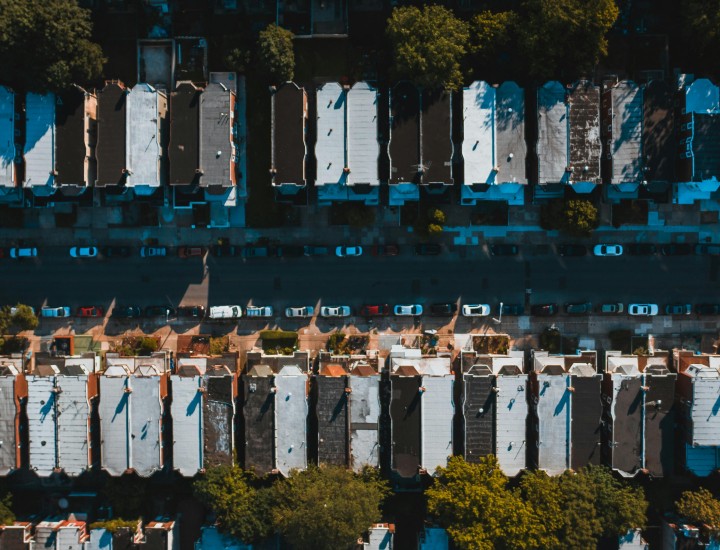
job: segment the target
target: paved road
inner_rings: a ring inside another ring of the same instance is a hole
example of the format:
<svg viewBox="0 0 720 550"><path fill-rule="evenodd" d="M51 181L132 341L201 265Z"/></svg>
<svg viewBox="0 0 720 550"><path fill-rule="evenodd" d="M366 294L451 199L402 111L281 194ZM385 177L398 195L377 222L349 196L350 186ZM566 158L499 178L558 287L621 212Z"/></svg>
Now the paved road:
<svg viewBox="0 0 720 550"><path fill-rule="evenodd" d="M354 306L369 302L395 303L453 301L459 299L464 303L524 303L583 301L655 302L662 304L674 301L694 303L720 302L718 274L720 258L698 256L598 258L594 257L564 258L553 255L490 257L475 248L463 257L456 250L434 257L415 257L409 248L397 257L321 258L277 258L245 260L234 258L181 259L171 256L159 259L70 259L64 249L41 250L41 258L23 261L2 259L0 303L24 302L33 305L101 305L107 308L114 302L128 304L196 304L211 305L252 303L279 307L323 303L329 305L342 303Z"/></svg>

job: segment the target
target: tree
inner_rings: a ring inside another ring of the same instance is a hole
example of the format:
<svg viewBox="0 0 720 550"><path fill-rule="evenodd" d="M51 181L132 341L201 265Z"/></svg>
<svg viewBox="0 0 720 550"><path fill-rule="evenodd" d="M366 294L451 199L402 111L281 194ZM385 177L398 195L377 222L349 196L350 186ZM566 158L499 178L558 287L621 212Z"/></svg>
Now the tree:
<svg viewBox="0 0 720 550"><path fill-rule="evenodd" d="M10 492L6 492L0 499L0 526L9 525L13 524L16 518L11 508L12 502L12 495Z"/></svg>
<svg viewBox="0 0 720 550"><path fill-rule="evenodd" d="M277 25L271 23L264 30L259 33L257 54L260 66L263 70L270 78L274 83L289 81L293 79L295 67L295 60L293 46L293 40L294 36L292 32Z"/></svg>
<svg viewBox="0 0 720 550"><path fill-rule="evenodd" d="M681 32L685 47L678 50L688 50L688 62L698 68L698 57L712 71L716 71L716 53L720 45L720 6L716 0L684 0L681 4L679 11L681 15Z"/></svg>
<svg viewBox="0 0 720 550"><path fill-rule="evenodd" d="M485 65L495 60L502 49L509 45L518 20L517 14L512 11L499 12L483 11L472 18L470 26L470 51L474 56L473 65Z"/></svg>
<svg viewBox="0 0 720 550"><path fill-rule="evenodd" d="M210 355L221 355L229 350L229 336L222 336L220 337L211 337L209 341L209 349Z"/></svg>
<svg viewBox="0 0 720 550"><path fill-rule="evenodd" d="M531 75L541 79L546 79L554 75L562 74L567 80L590 70L607 54L607 40L606 35L617 19L619 12L615 0L524 0L521 8L522 24L517 26L517 37L520 56L529 63L528 69Z"/></svg>
<svg viewBox="0 0 720 550"><path fill-rule="evenodd" d="M701 488L696 491L689 491L683 492L680 498L675 504L677 512L680 516L699 526L716 533L720 530L720 501L714 498L711 492L704 488Z"/></svg>
<svg viewBox="0 0 720 550"><path fill-rule="evenodd" d="M468 24L454 16L450 10L438 5L427 5L420 9L414 6L395 7L387 23L386 32L393 48L395 77L407 78L427 88L442 87L449 90L458 90L462 85L461 61L466 54L466 46L470 36Z"/></svg>
<svg viewBox="0 0 720 550"><path fill-rule="evenodd" d="M0 60L0 72L16 89L36 92L57 91L63 90L73 83L83 84L98 78L102 71L104 60L100 46L90 41L92 26L89 10L79 7L77 0L0 0Z"/></svg>
<svg viewBox="0 0 720 550"><path fill-rule="evenodd" d="M587 237L599 224L598 210L589 200L583 199L571 199L564 203L561 215L561 230L571 235L581 237Z"/></svg>
<svg viewBox="0 0 720 550"><path fill-rule="evenodd" d="M380 479L376 471L367 468L361 475L342 467L324 466L310 468L304 471L294 471L288 479L277 482L272 488L272 515L276 529L298 549L333 550L352 547L359 536L381 516L380 506L388 492L386 483Z"/></svg>
<svg viewBox="0 0 720 550"><path fill-rule="evenodd" d="M18 332L28 330L34 330L39 325L39 320L31 306L18 303L15 307L14 313L11 313L9 317L9 327Z"/></svg>
<svg viewBox="0 0 720 550"><path fill-rule="evenodd" d="M195 497L215 514L221 531L228 533L245 543L255 542L270 535L272 531L270 516L269 490L265 488L256 488L256 477L236 466L223 465L207 469L206 473L193 483Z"/></svg>

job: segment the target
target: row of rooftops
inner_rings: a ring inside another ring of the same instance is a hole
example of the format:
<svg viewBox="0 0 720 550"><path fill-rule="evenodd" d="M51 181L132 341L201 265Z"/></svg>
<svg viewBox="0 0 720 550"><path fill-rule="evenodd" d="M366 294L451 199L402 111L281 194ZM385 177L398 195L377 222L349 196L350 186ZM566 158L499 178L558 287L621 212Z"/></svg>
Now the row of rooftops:
<svg viewBox="0 0 720 550"><path fill-rule="evenodd" d="M189 82L181 82L169 95L143 82L129 89L120 81L110 81L98 92L87 91L75 86L62 93L41 95L29 93L25 96L25 142L23 154L25 163L23 186L41 195L51 194L55 188L75 187L77 192L88 186L122 186L135 188L138 193L163 186L167 181L174 185L194 185L225 188L235 186L241 177L246 136L244 104L236 101L236 93L223 82L211 82L203 88ZM15 93L0 86L0 188L12 188L17 186L16 118Z"/></svg>

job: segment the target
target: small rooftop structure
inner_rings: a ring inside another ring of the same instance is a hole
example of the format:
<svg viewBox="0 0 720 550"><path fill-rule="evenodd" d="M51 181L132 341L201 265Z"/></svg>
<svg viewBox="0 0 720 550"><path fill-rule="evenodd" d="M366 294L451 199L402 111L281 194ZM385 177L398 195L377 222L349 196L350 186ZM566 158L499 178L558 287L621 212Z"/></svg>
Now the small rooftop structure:
<svg viewBox="0 0 720 550"><path fill-rule="evenodd" d="M100 359L95 352L89 352L78 355L66 356L60 356L54 355L44 352L39 352L34 355L34 363L33 374L45 376L55 373L66 375L79 375L91 373L96 373L100 371Z"/></svg>
<svg viewBox="0 0 720 550"><path fill-rule="evenodd" d="M138 193L147 194L154 189L165 184L165 172L166 122L168 103L166 94L145 83L137 83L127 95L126 166L128 176L125 181L125 185L129 187L146 189L135 189Z"/></svg>
<svg viewBox="0 0 720 550"><path fill-rule="evenodd" d="M154 520L149 522L145 525L144 532L144 544L140 547L149 550L175 550L179 548L180 542L179 523L169 518L158 517Z"/></svg>
<svg viewBox="0 0 720 550"><path fill-rule="evenodd" d="M54 517L41 521L35 525L34 542L36 548L49 548L53 547L59 549L83 548L89 539L85 522L76 520L73 515L70 515L67 520L60 517Z"/></svg>
<svg viewBox="0 0 720 550"><path fill-rule="evenodd" d="M105 353L105 363L106 369L117 366L121 367L131 374L137 371L140 366L151 366L159 373L170 372L170 352L167 350L152 352L150 356L122 356L118 353L112 352Z"/></svg>
<svg viewBox="0 0 720 550"><path fill-rule="evenodd" d="M14 105L15 95L12 90L4 86L0 86L0 188L12 188L16 186L17 182L17 177L15 169L15 159L16 155L15 140L15 116Z"/></svg>
<svg viewBox="0 0 720 550"><path fill-rule="evenodd" d="M237 155L235 139L236 126L235 110L236 94L222 83L209 83L200 97L200 186L205 187L214 187L225 188L234 186L237 182Z"/></svg>
<svg viewBox="0 0 720 550"><path fill-rule="evenodd" d="M55 95L51 93L44 94L28 93L26 97L26 107L25 111L26 123L26 135L24 155L25 159L25 176L24 187L33 189L36 194L52 194L57 173L56 156ZM44 191L38 188L45 188Z"/></svg>
<svg viewBox="0 0 720 550"><path fill-rule="evenodd" d="M96 150L97 166L97 186L111 186L124 185L127 175L126 143L127 131L126 119L127 109L127 96L129 92L121 81L108 81L102 90L97 94L98 102L98 134Z"/></svg>
<svg viewBox="0 0 720 550"><path fill-rule="evenodd" d="M199 120L201 89L189 81L177 82L176 88L170 94L170 109L172 115L170 121L170 143L168 151L169 163L169 180L171 185L189 185L200 182L200 124Z"/></svg>
<svg viewBox="0 0 720 550"><path fill-rule="evenodd" d="M75 192L81 192L86 188L94 184L96 177L96 168L95 149L97 137L97 98L94 93L89 92L77 86L72 86L57 96L55 117L56 121L57 157L57 173L56 183L64 192L71 191L64 186L76 187Z"/></svg>
<svg viewBox="0 0 720 550"><path fill-rule="evenodd" d="M295 194L302 188L306 187L306 163L307 149L306 138L308 115L307 95L304 89L292 82L287 82L271 94L271 168L272 184L278 193L285 194Z"/></svg>
<svg viewBox="0 0 720 550"><path fill-rule="evenodd" d="M12 525L0 526L0 548L15 550L29 550L33 541L32 530L32 524L29 522L16 522Z"/></svg>

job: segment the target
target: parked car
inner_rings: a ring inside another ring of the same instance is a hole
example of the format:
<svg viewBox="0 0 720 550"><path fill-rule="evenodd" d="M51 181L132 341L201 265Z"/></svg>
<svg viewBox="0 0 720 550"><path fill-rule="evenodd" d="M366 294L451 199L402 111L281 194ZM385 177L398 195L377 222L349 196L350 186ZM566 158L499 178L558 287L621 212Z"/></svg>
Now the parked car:
<svg viewBox="0 0 720 550"><path fill-rule="evenodd" d="M127 246L106 246L100 249L100 253L103 257L108 258L125 257L129 257L131 254L131 248Z"/></svg>
<svg viewBox="0 0 720 550"><path fill-rule="evenodd" d="M692 312L692 304L675 303L673 304L669 304L665 306L665 315L690 315Z"/></svg>
<svg viewBox="0 0 720 550"><path fill-rule="evenodd" d="M320 315L326 318L343 317L347 317L351 315L351 308L348 306L322 306L320 310Z"/></svg>
<svg viewBox="0 0 720 550"><path fill-rule="evenodd" d="M385 316L390 314L390 306L387 304L377 304L375 305L363 305L360 309L360 315L364 317Z"/></svg>
<svg viewBox="0 0 720 550"><path fill-rule="evenodd" d="M34 257L38 256L37 248L33 247L15 247L10 249L10 257L18 259Z"/></svg>
<svg viewBox="0 0 720 550"><path fill-rule="evenodd" d="M720 244L699 244L695 246L695 254L702 255L720 255Z"/></svg>
<svg viewBox="0 0 720 550"><path fill-rule="evenodd" d="M466 304L462 306L462 315L466 317L481 317L490 315L491 311L491 308L489 304Z"/></svg>
<svg viewBox="0 0 720 550"><path fill-rule="evenodd" d="M288 318L309 318L313 316L314 312L314 306L300 306L298 307L287 307L285 310L285 316Z"/></svg>
<svg viewBox="0 0 720 550"><path fill-rule="evenodd" d="M178 248L178 256L181 258L204 257L206 250L204 247L198 247L182 246Z"/></svg>
<svg viewBox="0 0 720 550"><path fill-rule="evenodd" d="M335 250L336 257L357 257L362 255L363 250L361 246L337 246Z"/></svg>
<svg viewBox="0 0 720 550"><path fill-rule="evenodd" d="M274 248L274 252L277 257L302 257L304 254L304 247L299 245L285 245Z"/></svg>
<svg viewBox="0 0 720 550"><path fill-rule="evenodd" d="M393 311L395 316L417 316L422 315L423 311L423 306L419 304L409 304L407 305L395 305Z"/></svg>
<svg viewBox="0 0 720 550"><path fill-rule="evenodd" d="M237 247L230 245L213 245L210 249L211 254L216 257L233 257L237 255Z"/></svg>
<svg viewBox="0 0 720 550"><path fill-rule="evenodd" d="M490 253L495 256L513 256L519 254L519 249L517 245L509 244L496 244L490 246Z"/></svg>
<svg viewBox="0 0 720 550"><path fill-rule="evenodd" d="M81 317L104 317L104 311L102 307L96 306L84 306L78 308L76 312L76 316Z"/></svg>
<svg viewBox="0 0 720 550"><path fill-rule="evenodd" d="M442 248L440 244L434 243L420 243L415 246L415 254L418 255L429 256L433 256L438 255L442 253Z"/></svg>
<svg viewBox="0 0 720 550"><path fill-rule="evenodd" d="M145 317L175 317L175 309L169 306L161 305L156 305L154 306L149 306L145 308Z"/></svg>
<svg viewBox="0 0 720 550"><path fill-rule="evenodd" d="M71 308L68 306L54 307L44 306L41 310L41 317L48 318L65 318L71 316Z"/></svg>
<svg viewBox="0 0 720 550"><path fill-rule="evenodd" d="M242 310L241 306L235 305L226 305L222 306L214 306L210 307L208 317L211 319L234 319L242 317Z"/></svg>
<svg viewBox="0 0 720 550"><path fill-rule="evenodd" d="M386 244L382 245L376 245L372 247L371 252L372 256L395 256L399 254L399 249L398 245L394 244Z"/></svg>
<svg viewBox="0 0 720 550"><path fill-rule="evenodd" d="M587 249L584 245L578 244L562 244L557 246L557 251L560 256L576 257L583 256L587 255Z"/></svg>
<svg viewBox="0 0 720 550"><path fill-rule="evenodd" d="M140 250L140 256L144 258L155 257L163 257L167 255L167 251L166 247L160 246L143 246Z"/></svg>
<svg viewBox="0 0 720 550"><path fill-rule="evenodd" d="M439 303L431 304L430 309L430 316L444 316L451 317L457 312L458 308L457 304L453 302L446 303Z"/></svg>
<svg viewBox="0 0 720 550"><path fill-rule="evenodd" d="M304 256L325 256L329 254L329 250L327 247L319 246L309 246L305 245L304 248Z"/></svg>
<svg viewBox="0 0 720 550"><path fill-rule="evenodd" d="M594 247L593 252L594 256L621 256L623 253L623 246L618 244L599 244Z"/></svg>
<svg viewBox="0 0 720 550"><path fill-rule="evenodd" d="M632 243L626 246L628 252L632 255L644 256L657 254L657 249L656 245L649 243Z"/></svg>
<svg viewBox="0 0 720 550"><path fill-rule="evenodd" d="M246 306L245 313L246 317L253 318L268 318L273 317L274 311L272 306Z"/></svg>
<svg viewBox="0 0 720 550"><path fill-rule="evenodd" d="M693 246L687 243L672 243L670 244L666 244L661 246L660 250L662 255L666 256L679 255L689 255L693 253Z"/></svg>
<svg viewBox="0 0 720 550"><path fill-rule="evenodd" d="M588 302L583 303L569 303L565 304L565 311L567 314L578 315L586 315L592 313L592 304Z"/></svg>
<svg viewBox="0 0 720 550"><path fill-rule="evenodd" d="M696 307L696 313L699 315L720 315L720 304L697 304Z"/></svg>
<svg viewBox="0 0 720 550"><path fill-rule="evenodd" d="M557 304L550 303L548 304L536 304L531 306L531 315L538 316L552 316L558 313L558 308Z"/></svg>
<svg viewBox="0 0 720 550"><path fill-rule="evenodd" d="M77 258L95 258L98 254L98 249L95 247L72 247L70 250L70 256Z"/></svg>
<svg viewBox="0 0 720 550"><path fill-rule="evenodd" d="M137 318L142 316L142 309L138 306L130 306L116 305L112 311L112 316L118 318Z"/></svg>
<svg viewBox="0 0 720 550"><path fill-rule="evenodd" d="M605 314L619 314L624 312L624 305L621 303L603 303L600 308L600 313Z"/></svg>
<svg viewBox="0 0 720 550"><path fill-rule="evenodd" d="M199 305L197 306L181 306L176 309L178 317L191 318L197 318L202 319L205 315L205 307Z"/></svg>
<svg viewBox="0 0 720 550"><path fill-rule="evenodd" d="M244 258L265 258L269 256L269 248L264 246L244 246L241 251L241 256Z"/></svg>
<svg viewBox="0 0 720 550"><path fill-rule="evenodd" d="M498 311L503 315L514 316L518 316L523 315L525 310L524 305L520 304L503 304L501 310Z"/></svg>
<svg viewBox="0 0 720 550"><path fill-rule="evenodd" d="M638 316L654 316L658 314L659 309L657 304L629 304L628 311L629 315Z"/></svg>

